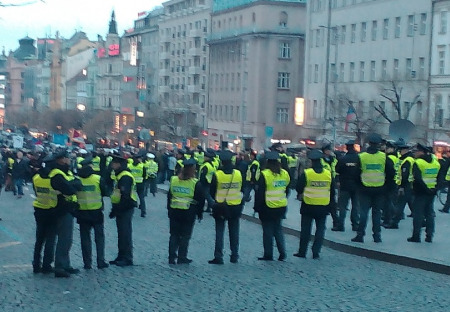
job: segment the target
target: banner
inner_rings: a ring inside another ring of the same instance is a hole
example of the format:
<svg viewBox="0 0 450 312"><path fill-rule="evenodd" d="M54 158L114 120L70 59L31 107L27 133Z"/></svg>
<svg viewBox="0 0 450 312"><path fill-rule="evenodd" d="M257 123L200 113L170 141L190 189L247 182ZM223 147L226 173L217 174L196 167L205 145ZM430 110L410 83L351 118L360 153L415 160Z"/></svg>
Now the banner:
<svg viewBox="0 0 450 312"><path fill-rule="evenodd" d="M132 66L136 66L137 64L137 43L134 41L132 41L130 45L130 65Z"/></svg>

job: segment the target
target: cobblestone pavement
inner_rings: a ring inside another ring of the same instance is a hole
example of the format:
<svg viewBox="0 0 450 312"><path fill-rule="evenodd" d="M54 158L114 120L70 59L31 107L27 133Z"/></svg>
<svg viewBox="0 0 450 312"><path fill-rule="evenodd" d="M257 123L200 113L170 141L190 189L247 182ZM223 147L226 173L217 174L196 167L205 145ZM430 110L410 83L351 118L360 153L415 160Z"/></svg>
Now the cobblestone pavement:
<svg viewBox="0 0 450 312"><path fill-rule="evenodd" d="M34 237L34 222L31 205L32 198L27 190L24 198L16 200L10 192L1 194L0 223L0 311L238 311L448 311L450 306L448 276L350 255L324 248L321 260L299 259L291 256L298 248L298 237L286 236L286 242L289 256L286 262L260 262L255 259L262 254L262 231L259 225L243 220L241 224L241 256L239 264L232 264L226 261L224 266L213 266L206 262L213 257L214 239L214 221L207 213L203 221L195 225L189 255L194 261L191 265L167 265L168 225L164 193L147 199L149 210L147 218L143 219L136 212L134 219L135 266L125 268L113 267L103 270L82 271L79 275L66 279L56 279L52 276L32 273L31 260ZM116 256L116 233L113 220L106 219L106 253L109 260ZM73 267L82 267L78 230L76 226L72 251Z"/></svg>

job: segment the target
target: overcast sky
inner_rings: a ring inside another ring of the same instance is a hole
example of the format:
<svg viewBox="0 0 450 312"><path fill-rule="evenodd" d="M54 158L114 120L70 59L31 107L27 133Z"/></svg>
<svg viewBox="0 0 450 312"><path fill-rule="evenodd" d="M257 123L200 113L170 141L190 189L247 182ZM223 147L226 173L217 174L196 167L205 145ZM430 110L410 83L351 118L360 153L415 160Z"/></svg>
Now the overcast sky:
<svg viewBox="0 0 450 312"><path fill-rule="evenodd" d="M19 45L18 40L27 35L32 38L43 37L49 34L53 37L58 30L63 38L69 38L74 34L75 30L81 30L87 33L90 40L97 40L97 33L105 37L108 30L108 23L113 9L115 10L119 36L126 29L133 28L133 22L137 17L138 12L149 11L155 7L160 5L164 0L45 0L44 3L39 1L33 4L19 7L0 7L0 50L4 45L7 51L17 49ZM1 4L15 3L36 2L33 0L1 0Z"/></svg>

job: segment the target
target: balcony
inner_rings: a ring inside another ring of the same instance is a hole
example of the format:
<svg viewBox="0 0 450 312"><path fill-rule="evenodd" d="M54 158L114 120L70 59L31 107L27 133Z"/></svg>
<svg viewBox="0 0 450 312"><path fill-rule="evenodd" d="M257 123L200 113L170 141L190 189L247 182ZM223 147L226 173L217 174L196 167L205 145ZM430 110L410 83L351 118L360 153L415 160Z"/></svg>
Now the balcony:
<svg viewBox="0 0 450 312"><path fill-rule="evenodd" d="M161 52L160 55L160 59L166 60L164 59L170 59L171 57L170 58L170 53L168 52Z"/></svg>
<svg viewBox="0 0 450 312"><path fill-rule="evenodd" d="M159 86L159 93L169 93L171 90L170 86Z"/></svg>
<svg viewBox="0 0 450 312"><path fill-rule="evenodd" d="M197 75L201 73L202 72L201 67L197 66L192 66L190 67L189 68L189 74L192 75Z"/></svg>
<svg viewBox="0 0 450 312"><path fill-rule="evenodd" d="M161 76L170 76L170 69L160 69L159 74Z"/></svg>
<svg viewBox="0 0 450 312"><path fill-rule="evenodd" d="M203 30L201 29L192 29L194 30L190 30L189 36L194 38L198 37L202 37L204 34Z"/></svg>
<svg viewBox="0 0 450 312"><path fill-rule="evenodd" d="M201 91L201 85L189 85L188 88L188 92L193 93L200 93Z"/></svg>
<svg viewBox="0 0 450 312"><path fill-rule="evenodd" d="M202 55L202 49L200 48L190 48L189 51L189 55L194 56L198 56Z"/></svg>

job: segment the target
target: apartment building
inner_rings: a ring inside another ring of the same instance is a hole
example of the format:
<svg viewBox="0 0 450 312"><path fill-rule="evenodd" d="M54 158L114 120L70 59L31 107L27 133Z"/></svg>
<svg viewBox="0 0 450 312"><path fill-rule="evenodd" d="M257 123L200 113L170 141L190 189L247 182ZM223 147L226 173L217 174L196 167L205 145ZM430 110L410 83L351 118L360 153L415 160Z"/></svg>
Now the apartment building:
<svg viewBox="0 0 450 312"><path fill-rule="evenodd" d="M164 118L168 123L161 128L170 137L177 139L181 138L185 139L199 136L201 130L206 129L207 76L208 76L209 53L206 40L210 30L210 20L211 0L172 0L163 3L164 12L159 21L159 36L160 40L159 61L159 103L164 114Z"/></svg>
<svg viewBox="0 0 450 312"><path fill-rule="evenodd" d="M210 52L209 98L208 107L208 146L218 148L223 141L229 142L230 146L236 150L247 148L261 149L271 144L270 139L297 141L300 137L300 127L294 123L294 108L295 98L303 96L304 54L304 37L306 29L306 1L248 1L214 1L212 17L212 31L209 38Z"/></svg>
<svg viewBox="0 0 450 312"><path fill-rule="evenodd" d="M389 0L310 0L308 9L305 86L305 96L306 104L304 132L305 138L333 140L336 136L336 143L342 143L349 138L354 138L356 133L360 135L372 131L378 131L385 135L389 133L389 122L375 108L385 112L386 117L393 121L399 119L408 119L416 125L416 135L424 137L427 129L428 85L431 32L431 1ZM395 94L388 90L393 89L393 82L400 98L401 117L387 98L395 99ZM349 106L358 117L358 121L345 126Z"/></svg>
<svg viewBox="0 0 450 312"><path fill-rule="evenodd" d="M450 66L450 30L449 26L450 10L450 0L433 0L433 18L430 72L430 105L428 113L430 117L428 126L429 128L429 141L441 141L450 142Z"/></svg>

